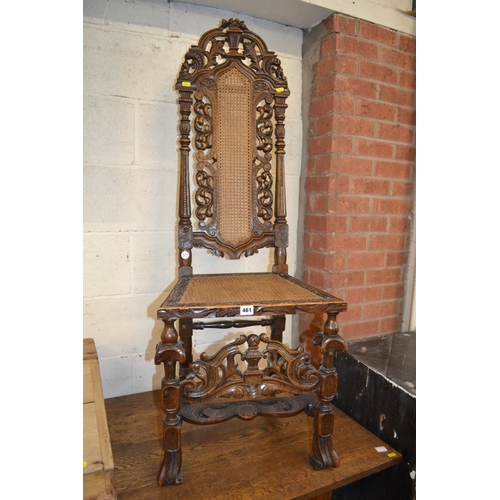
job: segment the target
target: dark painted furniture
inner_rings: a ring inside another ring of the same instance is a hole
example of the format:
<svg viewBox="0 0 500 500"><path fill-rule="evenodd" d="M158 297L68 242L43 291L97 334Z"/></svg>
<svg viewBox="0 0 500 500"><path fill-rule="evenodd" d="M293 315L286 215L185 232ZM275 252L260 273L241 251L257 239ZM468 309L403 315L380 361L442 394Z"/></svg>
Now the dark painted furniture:
<svg viewBox="0 0 500 500"><path fill-rule="evenodd" d="M342 376L339 381L336 406L368 430L400 452L403 456L402 462L389 470L336 490L332 498L336 500L411 500L415 498L416 480L416 332L404 332L349 342L349 353L337 353L336 365Z"/></svg>

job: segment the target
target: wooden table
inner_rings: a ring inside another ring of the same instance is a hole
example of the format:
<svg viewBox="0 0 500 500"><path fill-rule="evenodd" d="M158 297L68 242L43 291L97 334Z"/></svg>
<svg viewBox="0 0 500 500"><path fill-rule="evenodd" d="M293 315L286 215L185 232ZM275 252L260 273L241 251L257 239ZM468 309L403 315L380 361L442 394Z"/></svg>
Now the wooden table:
<svg viewBox="0 0 500 500"><path fill-rule="evenodd" d="M115 467L114 481L119 500L189 499L198 500L248 500L329 499L333 490L401 462L402 456L337 409L335 415L334 445L341 461L340 468L316 471L308 463L312 436L312 419L303 413L289 418L270 418L258 417L251 421L232 420L221 424L199 426L183 423L183 485L160 487L155 482L162 455L162 425L161 396L159 390L105 400ZM385 446L388 451L378 452L376 447Z"/></svg>

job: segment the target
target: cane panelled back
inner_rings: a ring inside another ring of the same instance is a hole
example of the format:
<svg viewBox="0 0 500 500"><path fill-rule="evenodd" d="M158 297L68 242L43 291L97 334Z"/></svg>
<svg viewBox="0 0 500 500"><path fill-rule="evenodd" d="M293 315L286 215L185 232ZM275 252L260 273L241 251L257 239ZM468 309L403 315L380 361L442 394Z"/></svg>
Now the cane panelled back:
<svg viewBox="0 0 500 500"><path fill-rule="evenodd" d="M190 266L192 246L205 247L220 256L226 255L232 259L252 255L258 248L275 246L284 250L288 243L284 180L284 117L289 90L279 60L259 36L249 30L241 20L222 21L220 27L206 32L186 54L176 85L179 92L181 148L181 176L179 214L179 247L181 251L180 266ZM190 169L191 147L194 151L193 165L194 175ZM191 204L194 210L195 228L191 221ZM193 194L190 190L190 180L194 181ZM275 169L272 168L273 152L275 156Z"/></svg>

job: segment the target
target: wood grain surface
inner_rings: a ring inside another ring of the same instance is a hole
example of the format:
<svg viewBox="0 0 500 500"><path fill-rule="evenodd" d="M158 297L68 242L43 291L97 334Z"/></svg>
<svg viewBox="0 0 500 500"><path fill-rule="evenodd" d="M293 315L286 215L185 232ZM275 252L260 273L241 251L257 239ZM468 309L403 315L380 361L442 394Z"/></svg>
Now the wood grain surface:
<svg viewBox="0 0 500 500"><path fill-rule="evenodd" d="M188 499L253 500L324 499L334 489L385 469L400 462L402 458L400 454L337 409L335 415L334 444L341 462L338 468L315 471L309 462L309 457L313 430L312 419L303 413L293 417L276 419L259 417L251 421L232 420L223 424L200 426L184 423L182 428L184 481L182 485L158 487L156 478L163 453L162 448L162 418L160 390L105 400L115 465L114 482L120 500ZM374 448L384 445L388 450L380 453Z"/></svg>

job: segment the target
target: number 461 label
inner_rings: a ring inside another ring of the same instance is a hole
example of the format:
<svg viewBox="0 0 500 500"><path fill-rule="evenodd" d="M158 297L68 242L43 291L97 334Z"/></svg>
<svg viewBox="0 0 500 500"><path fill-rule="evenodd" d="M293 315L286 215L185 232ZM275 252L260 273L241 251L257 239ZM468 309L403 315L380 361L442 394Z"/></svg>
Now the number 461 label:
<svg viewBox="0 0 500 500"><path fill-rule="evenodd" d="M240 306L240 316L249 315L253 315L254 313L254 306L252 305L248 305L244 306Z"/></svg>

